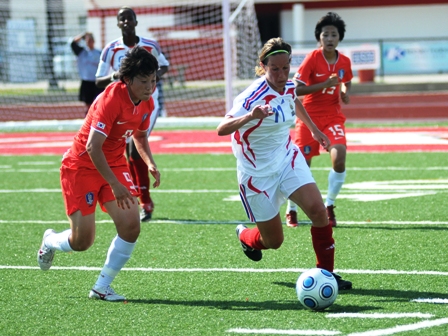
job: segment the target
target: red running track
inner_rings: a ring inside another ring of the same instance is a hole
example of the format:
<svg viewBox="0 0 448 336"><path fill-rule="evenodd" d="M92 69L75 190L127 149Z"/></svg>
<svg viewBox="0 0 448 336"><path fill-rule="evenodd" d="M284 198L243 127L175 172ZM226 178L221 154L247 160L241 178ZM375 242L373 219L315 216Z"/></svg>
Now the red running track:
<svg viewBox="0 0 448 336"><path fill-rule="evenodd" d="M427 151L439 151L448 152L448 127L427 127L423 128L387 128L347 129L348 147L348 152L404 152ZM219 137L215 131L160 131L154 130L149 138L151 150L154 154L231 153L230 136ZM0 133L0 155L62 155L71 145L75 132L36 133Z"/></svg>

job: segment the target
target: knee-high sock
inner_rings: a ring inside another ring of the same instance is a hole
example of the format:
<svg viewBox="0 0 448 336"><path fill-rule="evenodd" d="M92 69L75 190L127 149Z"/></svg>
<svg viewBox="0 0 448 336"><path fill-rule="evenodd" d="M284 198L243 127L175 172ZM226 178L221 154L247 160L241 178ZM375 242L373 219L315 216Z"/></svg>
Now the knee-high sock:
<svg viewBox="0 0 448 336"><path fill-rule="evenodd" d="M297 205L292 201L288 199L287 204L286 210L286 214L287 214L291 211L297 211Z"/></svg>
<svg viewBox="0 0 448 336"><path fill-rule="evenodd" d="M73 251L68 240L71 234L71 229L69 229L59 233L53 233L47 236L45 240L45 246L51 249L65 252L69 252Z"/></svg>
<svg viewBox="0 0 448 336"><path fill-rule="evenodd" d="M332 168L328 176L328 191L326 200L325 204L326 206L333 205L335 201L335 200L338 195L345 180L346 175L346 171L345 171L341 173L337 173Z"/></svg>
<svg viewBox="0 0 448 336"><path fill-rule="evenodd" d="M242 231L239 238L243 243L252 248L258 250L262 250L267 248L262 244L260 240L260 236L261 236L259 231L257 227L250 229L246 229Z"/></svg>
<svg viewBox="0 0 448 336"><path fill-rule="evenodd" d="M127 242L122 239L117 235L113 240L108 251L106 260L102 270L94 286L100 287L104 287L110 285L118 273L130 258L136 243L131 243Z"/></svg>
<svg viewBox="0 0 448 336"><path fill-rule="evenodd" d="M334 267L334 259L335 251L334 240L332 236L333 231L331 225L328 225L324 227L311 227L311 233L313 246L316 256L317 262L316 267L325 269L333 273Z"/></svg>
<svg viewBox="0 0 448 336"><path fill-rule="evenodd" d="M131 157L129 161L129 167L133 169L131 173L135 183L139 189L140 194L140 199L142 204L146 204L151 203L150 193L149 191L150 187L150 183L148 167L142 158L133 158Z"/></svg>

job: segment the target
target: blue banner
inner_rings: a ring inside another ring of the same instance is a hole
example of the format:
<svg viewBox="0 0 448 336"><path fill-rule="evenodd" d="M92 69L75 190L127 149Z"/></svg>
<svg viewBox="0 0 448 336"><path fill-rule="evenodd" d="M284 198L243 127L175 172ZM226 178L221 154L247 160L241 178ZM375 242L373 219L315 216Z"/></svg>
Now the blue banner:
<svg viewBox="0 0 448 336"><path fill-rule="evenodd" d="M397 43L387 42L383 43L383 68L385 74L427 74L448 72L448 41L422 41L418 42L395 42Z"/></svg>

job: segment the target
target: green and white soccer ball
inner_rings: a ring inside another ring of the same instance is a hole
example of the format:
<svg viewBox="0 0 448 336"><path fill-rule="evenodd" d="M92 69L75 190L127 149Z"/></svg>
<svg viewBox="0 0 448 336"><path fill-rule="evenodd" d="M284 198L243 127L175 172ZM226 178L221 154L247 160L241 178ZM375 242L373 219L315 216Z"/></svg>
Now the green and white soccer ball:
<svg viewBox="0 0 448 336"><path fill-rule="evenodd" d="M317 311L322 310L332 305L336 299L338 294L338 287L336 279L329 271L318 268L313 268L301 274L298 279L296 285L296 290L299 302L308 309Z"/></svg>

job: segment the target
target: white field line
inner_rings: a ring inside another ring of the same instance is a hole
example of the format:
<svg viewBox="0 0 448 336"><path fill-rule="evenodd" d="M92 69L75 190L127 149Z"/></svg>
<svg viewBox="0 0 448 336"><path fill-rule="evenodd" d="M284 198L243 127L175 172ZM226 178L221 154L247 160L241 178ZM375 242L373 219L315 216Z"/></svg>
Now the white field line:
<svg viewBox="0 0 448 336"><path fill-rule="evenodd" d="M440 318L442 319L430 320L424 321L412 324L396 326L391 328L375 330L372 330L364 332L360 332L352 333L348 334L348 336L378 336L391 335L407 331L411 331L438 326L445 324L448 324L448 318Z"/></svg>
<svg viewBox="0 0 448 336"><path fill-rule="evenodd" d="M302 273L310 268L289 268L267 269L241 268L148 268L136 267L134 268L124 268L120 271L145 272L159 272L174 273L178 272L193 273L225 272L232 273ZM432 271L411 271L389 270L354 270L336 269L335 272L348 274L397 275L420 275L443 276L448 276L448 272ZM87 271L101 271L102 267L72 266L53 266L50 270L64 270ZM39 266L26 266L0 265L0 269L5 269L40 270Z"/></svg>
<svg viewBox="0 0 448 336"><path fill-rule="evenodd" d="M415 299L410 302L425 303L442 304L448 304L448 299L436 298L429 298L427 299L422 298L416 299Z"/></svg>
<svg viewBox="0 0 448 336"><path fill-rule="evenodd" d="M342 333L338 331L318 330L287 330L269 329L271 328L263 329L254 329L238 328L235 328L225 331L229 333L246 334L258 334L281 335L297 335L320 336L324 336L339 335Z"/></svg>
<svg viewBox="0 0 448 336"><path fill-rule="evenodd" d="M409 318L426 318L426 319L434 317L434 315L425 313L369 313L371 314L363 313L330 313L325 315L328 318L352 318L375 319L386 319Z"/></svg>

